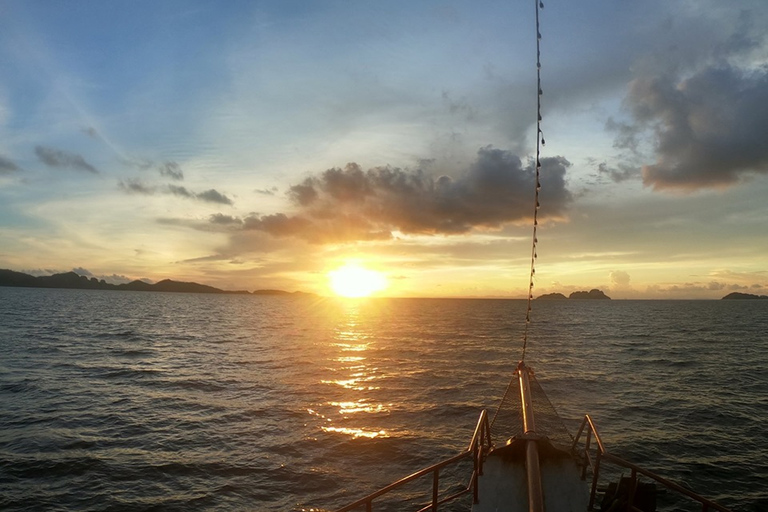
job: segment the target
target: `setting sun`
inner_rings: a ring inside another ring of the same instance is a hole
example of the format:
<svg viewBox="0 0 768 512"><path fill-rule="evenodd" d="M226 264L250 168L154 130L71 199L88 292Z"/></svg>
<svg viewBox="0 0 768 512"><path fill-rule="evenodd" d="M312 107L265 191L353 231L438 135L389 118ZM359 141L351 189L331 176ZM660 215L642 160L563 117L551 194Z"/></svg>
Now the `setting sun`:
<svg viewBox="0 0 768 512"><path fill-rule="evenodd" d="M330 272L329 273L330 283L331 287L336 294L340 296L352 298L359 297L366 297L387 287L387 280L383 273L377 271L366 269L354 264L348 264Z"/></svg>

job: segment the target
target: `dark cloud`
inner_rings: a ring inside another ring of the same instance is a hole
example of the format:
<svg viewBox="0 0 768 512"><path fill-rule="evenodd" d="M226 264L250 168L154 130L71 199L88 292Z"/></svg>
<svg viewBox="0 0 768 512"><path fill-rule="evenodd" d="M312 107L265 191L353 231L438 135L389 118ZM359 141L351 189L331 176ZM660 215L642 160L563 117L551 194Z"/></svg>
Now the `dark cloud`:
<svg viewBox="0 0 768 512"><path fill-rule="evenodd" d="M200 193L196 193L183 186L169 184L162 188L155 186L146 184L140 180L135 178L129 178L118 183L118 187L122 190L128 193L134 193L146 195L152 195L159 191L163 193L201 201L220 204L233 205L233 201L229 198L214 189L211 189Z"/></svg>
<svg viewBox="0 0 768 512"><path fill-rule="evenodd" d="M282 213L261 216L253 215L244 219L243 229L263 231L277 237L295 237L314 243L328 243L361 240L378 240L391 238L393 230L411 234L446 235L467 233L477 228L499 228L508 223L523 221L531 217L535 174L533 161L524 166L517 156L508 151L487 147L478 150L477 158L464 175L454 179L445 175L437 177L422 171L388 167L377 167L364 171L358 164L350 163L344 169L332 168L289 189L288 196L299 210L293 217ZM565 186L565 175L569 162L561 157L542 159L541 183L544 208L541 212L542 218L561 216L572 197Z"/></svg>
<svg viewBox="0 0 768 512"><path fill-rule="evenodd" d="M174 180L180 181L184 179L183 172L178 163L172 161L168 161L159 166L159 171L161 176L168 177Z"/></svg>
<svg viewBox="0 0 768 512"><path fill-rule="evenodd" d="M9 174L19 170L19 168L14 162L7 158L0 155L0 175Z"/></svg>
<svg viewBox="0 0 768 512"><path fill-rule="evenodd" d="M768 173L768 146L765 142L765 135L768 131L768 68L747 71L726 65L708 68L680 82L669 75L635 79L631 84L627 102L635 121L636 134L650 134L656 157L656 163L642 166L643 183L656 189L694 189L728 186L752 173ZM636 143L636 136L625 127L621 144L627 147Z"/></svg>
<svg viewBox="0 0 768 512"><path fill-rule="evenodd" d="M220 204L233 205L233 201L229 198L214 189L211 189L194 195L196 198L203 201Z"/></svg>
<svg viewBox="0 0 768 512"><path fill-rule="evenodd" d="M209 219L210 223L214 224L225 225L238 225L243 223L242 219L220 213L210 215Z"/></svg>
<svg viewBox="0 0 768 512"><path fill-rule="evenodd" d="M188 198L194 198L197 196L191 192L184 186L168 185L167 189L170 194Z"/></svg>
<svg viewBox="0 0 768 512"><path fill-rule="evenodd" d="M35 153L42 162L51 167L64 167L87 172L98 174L98 170L86 161L81 155L43 146L36 146Z"/></svg>
<svg viewBox="0 0 768 512"><path fill-rule="evenodd" d="M186 187L181 186L169 185L167 187L169 193L175 195L207 202L220 204L233 205L233 201L229 198L214 189L212 189L199 193L190 192Z"/></svg>
<svg viewBox="0 0 768 512"><path fill-rule="evenodd" d="M156 191L156 187L144 184L141 180L133 178L123 181L122 179L118 184L118 188L128 193L136 193L146 195L153 195Z"/></svg>

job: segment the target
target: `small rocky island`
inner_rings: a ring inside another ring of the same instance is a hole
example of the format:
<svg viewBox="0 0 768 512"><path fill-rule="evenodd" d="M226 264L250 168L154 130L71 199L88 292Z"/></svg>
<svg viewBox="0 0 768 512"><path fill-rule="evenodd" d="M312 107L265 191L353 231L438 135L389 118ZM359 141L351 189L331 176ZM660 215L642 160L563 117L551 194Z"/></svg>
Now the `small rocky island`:
<svg viewBox="0 0 768 512"><path fill-rule="evenodd" d="M759 295L744 293L737 292L733 292L721 298L721 300L745 300L764 299L768 299L768 295Z"/></svg>
<svg viewBox="0 0 768 512"><path fill-rule="evenodd" d="M589 291L577 291L572 293L567 297L561 293L550 293L539 296L536 300L562 300L575 299L579 300L583 299L594 300L610 300L612 299L599 289L593 289Z"/></svg>

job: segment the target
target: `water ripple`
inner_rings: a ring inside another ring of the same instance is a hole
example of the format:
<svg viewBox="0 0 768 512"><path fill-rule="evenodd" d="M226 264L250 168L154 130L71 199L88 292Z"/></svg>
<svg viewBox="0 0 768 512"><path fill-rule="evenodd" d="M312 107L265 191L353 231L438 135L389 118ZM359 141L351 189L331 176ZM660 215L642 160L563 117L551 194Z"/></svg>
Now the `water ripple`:
<svg viewBox="0 0 768 512"><path fill-rule="evenodd" d="M465 448L481 408L495 408L515 366L524 302L484 300L378 300L350 302L296 298L0 288L0 508L4 510L291 510L328 509ZM547 320L533 324L527 359L559 412L572 425L587 411L593 415L610 450L656 469L739 510L765 510L768 503L764 412L768 402L764 368L768 366L767 303L618 301L600 304L581 302L537 304L537 317Z"/></svg>

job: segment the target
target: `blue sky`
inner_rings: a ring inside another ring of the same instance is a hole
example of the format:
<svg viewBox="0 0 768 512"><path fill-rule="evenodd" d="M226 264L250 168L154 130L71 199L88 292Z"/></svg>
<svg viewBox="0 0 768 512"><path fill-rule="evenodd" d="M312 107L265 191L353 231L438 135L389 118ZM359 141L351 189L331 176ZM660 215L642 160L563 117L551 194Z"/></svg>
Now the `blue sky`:
<svg viewBox="0 0 768 512"><path fill-rule="evenodd" d="M72 270L114 280L139 278L192 280L225 288L279 288L327 293L328 272L352 260L387 275L390 295L415 296L525 296L530 249L531 159L535 142L534 2L287 2L283 1L203 2L0 1L0 267L40 274ZM544 135L546 139L536 294L600 287L615 298L718 298L732 290L768 294L768 201L768 74L768 5L761 1L573 2L551 0L542 11Z"/></svg>

